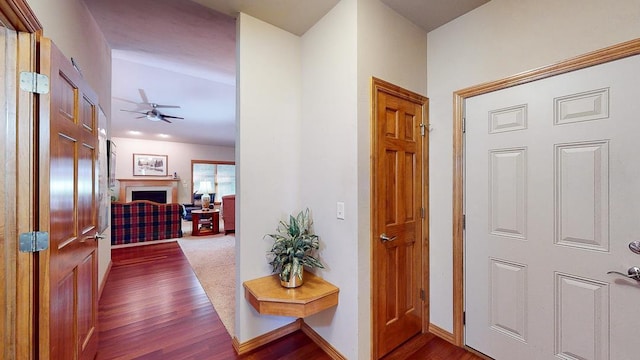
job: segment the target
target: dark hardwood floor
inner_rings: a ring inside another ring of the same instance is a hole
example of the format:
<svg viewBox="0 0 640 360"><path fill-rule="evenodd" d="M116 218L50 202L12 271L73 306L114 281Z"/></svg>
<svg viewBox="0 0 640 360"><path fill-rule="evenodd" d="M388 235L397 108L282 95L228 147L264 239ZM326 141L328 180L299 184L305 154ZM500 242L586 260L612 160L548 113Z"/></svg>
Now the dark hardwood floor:
<svg viewBox="0 0 640 360"><path fill-rule="evenodd" d="M209 359L213 360L220 359L291 359L318 360L331 359L328 355L300 331L241 356L237 355L232 346L232 341L201 286L177 243L166 243L112 250L112 264L99 305L99 341L97 360L118 359ZM479 358L430 334L426 334L412 341L413 346L407 347L405 351L390 354L389 359L475 360Z"/></svg>

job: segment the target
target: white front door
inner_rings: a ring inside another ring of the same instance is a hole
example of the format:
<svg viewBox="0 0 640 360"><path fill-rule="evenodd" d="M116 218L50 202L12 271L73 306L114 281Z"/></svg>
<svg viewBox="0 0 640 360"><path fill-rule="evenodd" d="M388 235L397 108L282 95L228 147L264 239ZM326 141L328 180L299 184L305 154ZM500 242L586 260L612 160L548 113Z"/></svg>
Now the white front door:
<svg viewBox="0 0 640 360"><path fill-rule="evenodd" d="M466 345L497 359L597 359L628 360L640 358L638 347L640 320L640 282L607 271L625 272L632 266L640 266L640 256L629 250L629 243L640 239L640 81L640 55L467 99L465 105L466 123L465 146L465 277Z"/></svg>

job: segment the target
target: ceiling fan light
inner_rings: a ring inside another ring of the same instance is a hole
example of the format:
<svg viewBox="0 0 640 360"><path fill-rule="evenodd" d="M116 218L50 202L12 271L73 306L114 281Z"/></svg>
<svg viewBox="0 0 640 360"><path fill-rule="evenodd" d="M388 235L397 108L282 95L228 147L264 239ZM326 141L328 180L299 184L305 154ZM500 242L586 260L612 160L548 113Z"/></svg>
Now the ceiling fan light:
<svg viewBox="0 0 640 360"><path fill-rule="evenodd" d="M162 119L156 114L147 114L146 117L148 120L153 121L159 121Z"/></svg>

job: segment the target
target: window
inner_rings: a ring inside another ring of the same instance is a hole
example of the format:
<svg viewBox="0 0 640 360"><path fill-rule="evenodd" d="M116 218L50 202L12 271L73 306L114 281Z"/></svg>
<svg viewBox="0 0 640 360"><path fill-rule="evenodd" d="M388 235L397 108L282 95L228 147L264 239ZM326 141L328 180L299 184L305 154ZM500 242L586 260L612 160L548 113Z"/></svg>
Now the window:
<svg viewBox="0 0 640 360"><path fill-rule="evenodd" d="M192 160L192 200L196 197L195 195L202 186L207 187L209 183L213 187L208 190L215 194L215 199L211 199L212 202L217 201L221 201L222 196L235 194L235 164L231 162L213 161L197 160Z"/></svg>

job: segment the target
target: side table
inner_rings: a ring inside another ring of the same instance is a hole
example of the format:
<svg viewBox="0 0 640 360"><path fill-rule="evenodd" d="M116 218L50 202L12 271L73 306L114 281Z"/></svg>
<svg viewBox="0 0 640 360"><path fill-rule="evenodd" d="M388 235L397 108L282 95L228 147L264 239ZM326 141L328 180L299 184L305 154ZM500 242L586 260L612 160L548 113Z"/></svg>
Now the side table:
<svg viewBox="0 0 640 360"><path fill-rule="evenodd" d="M272 315L303 318L337 305L339 290L336 286L313 274L305 271L304 276L304 284L300 287L289 289L281 286L278 275L272 275L243 282L245 290L245 298L253 307L259 313L265 315Z"/></svg>
<svg viewBox="0 0 640 360"><path fill-rule="evenodd" d="M218 234L219 232L219 210L194 210L191 212L192 216L192 236L202 236Z"/></svg>

